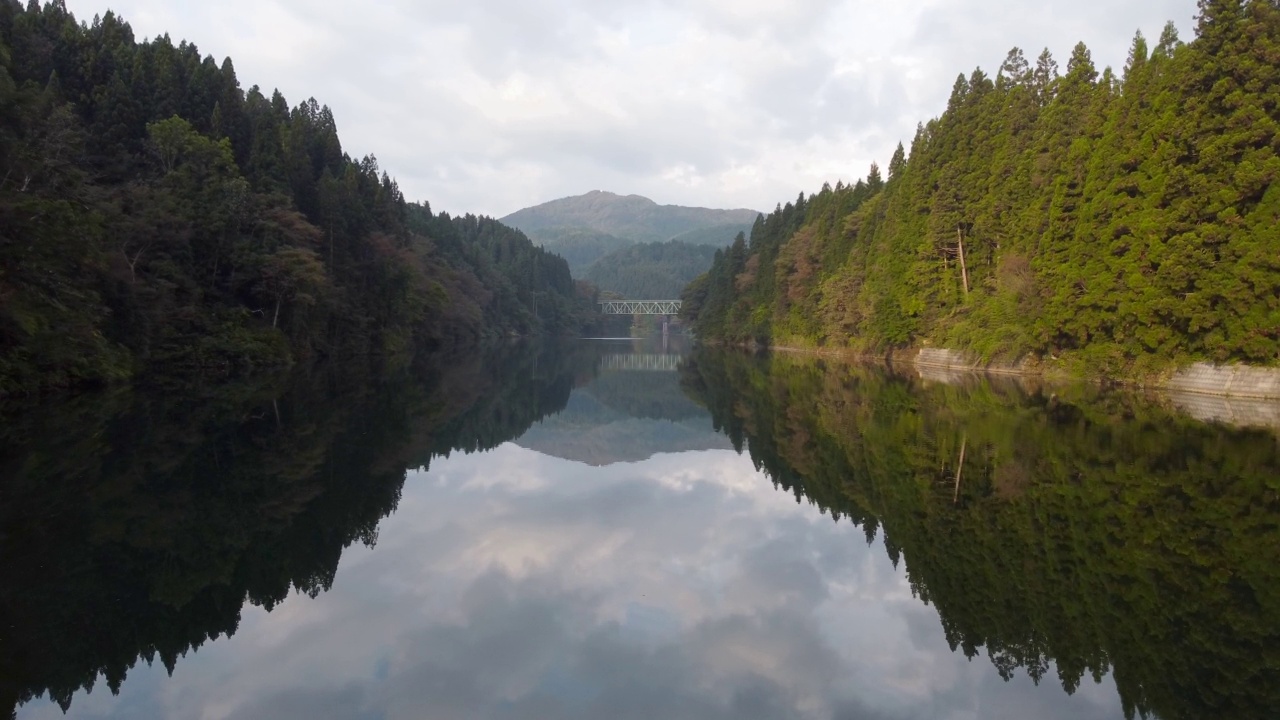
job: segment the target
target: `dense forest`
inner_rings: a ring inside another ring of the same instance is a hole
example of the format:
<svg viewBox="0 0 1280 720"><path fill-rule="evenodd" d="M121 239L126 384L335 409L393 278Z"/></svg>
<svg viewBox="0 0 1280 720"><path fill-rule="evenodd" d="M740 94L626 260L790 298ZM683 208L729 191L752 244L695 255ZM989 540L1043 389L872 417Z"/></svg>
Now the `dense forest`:
<svg viewBox="0 0 1280 720"><path fill-rule="evenodd" d="M224 376L249 369L324 358L402 355L410 350L496 335L577 332L596 318L591 288L573 283L564 260L532 245L524 235L491 219L433 213L428 205L409 203L371 154L357 159L343 151L332 112L312 98L291 108L281 93L242 88L230 58L219 64L188 42L174 44L167 35L137 43L128 24L111 12L79 24L60 0L44 4L0 0L0 394L127 378L150 368Z"/></svg>
<svg viewBox="0 0 1280 720"><path fill-rule="evenodd" d="M623 248L598 259L587 268L582 277L603 291L616 293L628 300L677 299L686 285L710 267L716 251L714 247L673 240L663 243L640 243Z"/></svg>
<svg viewBox="0 0 1280 720"><path fill-rule="evenodd" d="M883 175L877 166L853 185L838 184L779 208L716 259L712 269L685 289L685 311L703 337L733 342L879 350L927 345L960 349L987 360L1080 363L1115 372L1146 372L1190 360L1275 364L1280 357L1280 9L1276 0L1201 0L1195 40L1183 44L1170 23L1153 45L1139 32L1121 72L1097 69L1083 43L1073 49L1063 73L1047 49L1032 61L1015 47L992 78L980 69L956 79L945 113L918 127L909 155L900 144Z"/></svg>
<svg viewBox="0 0 1280 720"><path fill-rule="evenodd" d="M973 380L966 386L924 382L862 367L825 366L822 361L782 354L761 361L741 353L704 348L682 367L684 388L711 410L715 424L781 488L841 520L861 526L869 543L879 540L895 566L903 561L913 594L937 608L949 644L972 658L984 653L1005 680L1023 672L1038 682L1058 682L1069 693L1110 673L1129 718L1155 716L1166 719L1271 717L1280 703L1280 556L1278 449L1274 432L1209 426L1153 404L1087 387L1050 393Z"/></svg>
<svg viewBox="0 0 1280 720"><path fill-rule="evenodd" d="M380 522L396 509L408 469L427 467L435 456L489 449L522 434L535 420L563 409L573 387L591 378L598 362L596 347L497 343L415 356L413 367L377 374L358 364L325 364L314 372L272 373L177 388L140 384L84 393L68 401L15 409L0 407L0 579L0 718L11 718L15 707L44 695L67 708L75 693L98 684L116 691L138 662L161 662L171 673L181 657L210 641L236 633L245 602L271 609L296 590L316 595L331 588L343 550L356 543L374 544Z"/></svg>

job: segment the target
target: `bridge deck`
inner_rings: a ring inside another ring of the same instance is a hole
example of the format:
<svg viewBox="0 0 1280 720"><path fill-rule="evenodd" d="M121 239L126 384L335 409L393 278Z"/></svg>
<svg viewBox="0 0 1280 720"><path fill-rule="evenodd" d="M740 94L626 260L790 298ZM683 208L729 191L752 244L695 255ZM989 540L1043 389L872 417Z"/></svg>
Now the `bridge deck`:
<svg viewBox="0 0 1280 720"><path fill-rule="evenodd" d="M677 315L681 307L681 300L618 300L600 302L603 314L630 315Z"/></svg>

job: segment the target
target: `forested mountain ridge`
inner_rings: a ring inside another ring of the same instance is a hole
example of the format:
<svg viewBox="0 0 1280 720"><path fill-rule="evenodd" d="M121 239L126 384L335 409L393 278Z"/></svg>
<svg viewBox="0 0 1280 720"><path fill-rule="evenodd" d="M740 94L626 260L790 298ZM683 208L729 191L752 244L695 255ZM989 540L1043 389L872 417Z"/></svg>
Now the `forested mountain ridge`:
<svg viewBox="0 0 1280 720"><path fill-rule="evenodd" d="M1062 75L1047 49L1032 63L1015 47L993 79L980 70L958 77L944 114L918 128L909 155L900 144L883 177L878 168L852 186L838 185L779 208L718 257L711 270L685 289L685 311L703 338L877 350L926 344L962 349L986 359L1065 359L1108 370L1144 372L1195 359L1275 365L1280 353L1280 49L1280 8L1274 0L1201 0L1195 40L1183 44L1170 23L1152 48L1139 32L1122 73L1096 69L1084 44L1076 45Z"/></svg>
<svg viewBox="0 0 1280 720"><path fill-rule="evenodd" d="M598 259L635 243L651 243L679 239L687 243L726 246L738 231L748 228L758 215L755 210L740 209L726 210L658 204L647 198L637 195L624 196L597 190L583 195L563 198L520 210L500 219L504 223L520 229L545 248L564 255L576 276L581 275Z"/></svg>
<svg viewBox="0 0 1280 720"><path fill-rule="evenodd" d="M660 204L639 195L621 196L610 192L595 190L583 195L559 199L521 210L501 218L502 222L521 229L536 239L544 231L568 227L588 228L637 242L664 241L694 230L720 225L750 224L759 213L748 209L714 209Z"/></svg>
<svg viewBox="0 0 1280 720"><path fill-rule="evenodd" d="M291 108L279 91L267 97L257 86L242 90L230 58L219 64L187 42L174 45L167 35L137 43L128 24L111 12L82 25L57 0L40 5L0 0L0 394L129 377L149 367L221 375L298 360L396 354L485 336L575 331L595 317L590 288L576 287L564 260L535 246L521 233L490 219L433 214L428 206L409 203L372 155L356 160L343 151L332 112L313 99Z"/></svg>

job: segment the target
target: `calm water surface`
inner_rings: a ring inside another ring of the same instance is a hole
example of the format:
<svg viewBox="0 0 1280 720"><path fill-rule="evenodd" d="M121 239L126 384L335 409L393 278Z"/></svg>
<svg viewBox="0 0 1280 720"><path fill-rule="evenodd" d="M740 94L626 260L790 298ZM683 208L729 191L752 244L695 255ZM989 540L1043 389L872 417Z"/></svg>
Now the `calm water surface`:
<svg viewBox="0 0 1280 720"><path fill-rule="evenodd" d="M0 512L0 698L22 718L970 718L1275 717L1280 704L1280 461L1276 431L1204 424L1161 402L1087 390L1047 391L962 378L923 379L786 357L772 359L601 341L543 348L516 347L442 359L390 376L346 372L207 389L137 391L20 413L5 425Z"/></svg>

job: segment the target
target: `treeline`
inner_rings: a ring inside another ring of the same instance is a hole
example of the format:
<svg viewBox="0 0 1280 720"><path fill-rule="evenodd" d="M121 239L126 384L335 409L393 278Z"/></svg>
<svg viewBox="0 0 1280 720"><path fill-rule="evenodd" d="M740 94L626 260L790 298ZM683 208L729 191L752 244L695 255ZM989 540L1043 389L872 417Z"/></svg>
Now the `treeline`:
<svg viewBox="0 0 1280 720"><path fill-rule="evenodd" d="M1152 47L1139 32L1121 73L1097 70L1085 45L1076 45L1063 72L1047 50L1032 62L1015 47L993 79L981 70L957 78L945 113L918 128L908 156L900 144L882 177L879 167L850 187L841 184L777 209L687 289L685 308L701 335L721 340L876 350L926 344L962 349L986 359L1066 358L1111 370L1145 370L1194 359L1274 364L1280 351L1280 140L1280 8L1275 0L1201 0L1196 40L1183 44L1170 23Z"/></svg>
<svg viewBox="0 0 1280 720"><path fill-rule="evenodd" d="M586 270L583 277L602 290L617 293L626 299L639 300L670 299L678 298L689 282L710 268L716 248L704 245L695 245L676 240L666 242L640 243L617 250L594 261Z"/></svg>
<svg viewBox="0 0 1280 720"><path fill-rule="evenodd" d="M292 108L281 94L242 89L230 58L218 64L187 41L174 45L167 35L137 43L128 24L112 13L79 24L59 0L43 5L0 0L0 394L126 378L150 367L222 375L295 361L397 353L485 336L576 331L594 316L589 287L576 288L562 259L534 247L523 235L488 219L433 214L427 205L410 204L371 154L357 160L343 151L332 112L312 99Z"/></svg>
<svg viewBox="0 0 1280 720"><path fill-rule="evenodd" d="M863 368L827 367L815 360L780 354L762 361L737 352L702 349L682 366L684 388L710 409L715 425L784 491L862 529L869 544L879 539L894 565L903 564L914 595L937 608L948 644L972 658L985 654L1004 680L1024 673L1037 682L1057 682L1069 693L1111 675L1126 715L1178 719L1271 717L1280 700L1280 532L1276 526L1278 449L1273 432L1236 430L1194 421L1158 406L1088 389L1053 394L979 382L964 386L929 383Z"/></svg>

